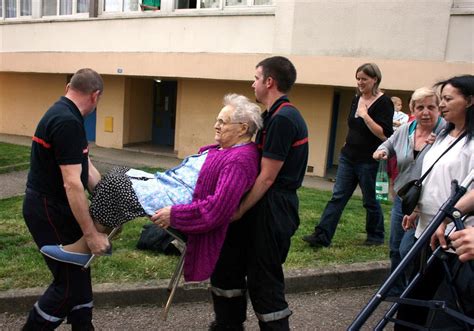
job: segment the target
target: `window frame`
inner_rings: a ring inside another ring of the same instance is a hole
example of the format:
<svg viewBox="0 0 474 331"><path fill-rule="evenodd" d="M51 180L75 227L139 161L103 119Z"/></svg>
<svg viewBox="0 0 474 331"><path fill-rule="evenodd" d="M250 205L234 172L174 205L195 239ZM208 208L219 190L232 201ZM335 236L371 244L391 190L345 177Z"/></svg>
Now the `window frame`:
<svg viewBox="0 0 474 331"><path fill-rule="evenodd" d="M144 2L141 0L137 0L137 11L123 11L126 0L120 0L121 11L105 11L106 0L89 0L89 3L97 2L97 16L91 16L90 12L78 13L78 2L81 0L72 0L72 13L60 15L61 1L57 0L56 7L56 13L52 15L45 15L43 9L44 2L50 0L31 0L31 15L19 16L21 12L21 0L15 0L16 6L16 16L6 18L6 0L0 0L1 9L0 10L0 21L31 20L43 19L50 20L59 20L79 18L106 17L124 17L128 16L135 17L144 15L151 16L160 16L164 14L169 14L173 12L179 15L187 15L198 10L202 12L212 13L227 12L245 12L249 10L257 10L261 9L265 10L269 8L275 7L275 0L270 0L272 4L264 5L255 5L255 0L244 0L244 4L228 6L224 5L226 0L218 0L218 6L211 8L201 8L201 0L196 0L196 8L177 8L178 4L178 0L161 0L161 9L158 11L143 12L139 6Z"/></svg>
<svg viewBox="0 0 474 331"><path fill-rule="evenodd" d="M188 8L179 8L178 6L179 0L173 0L173 10L178 11L200 10L217 10L215 9L221 10L222 8L222 6L223 0L219 0L219 6L216 8L201 8L201 0L196 0L196 7Z"/></svg>
<svg viewBox="0 0 474 331"><path fill-rule="evenodd" d="M28 0L30 1L31 11L32 13L29 15L21 15L21 0L15 0L16 8L16 16L14 17L6 17L6 0L0 0L2 8L1 7L0 15L0 19L3 20L14 20L31 19L32 17L34 2L33 0Z"/></svg>
<svg viewBox="0 0 474 331"><path fill-rule="evenodd" d="M271 2L270 4L260 5L256 5L255 2L257 0L244 0L245 3L244 4L234 5L227 5L224 3L228 0L222 0L223 2L223 7L226 8L246 8L251 7L255 8L256 7L275 6L274 1L276 0L270 0Z"/></svg>
<svg viewBox="0 0 474 331"><path fill-rule="evenodd" d="M41 16L39 17L44 18L51 18L72 17L72 16L79 17L88 17L89 15L89 11L81 13L77 12L77 6L78 0L72 0L72 10L71 14L60 14L60 12L61 6L60 8L61 1L57 0L56 7L56 14L52 15L44 15L43 10L43 2L46 0L42 0L39 10L40 9ZM94 0L90 0L88 1L92 1Z"/></svg>
<svg viewBox="0 0 474 331"><path fill-rule="evenodd" d="M100 0L99 4L100 6L100 13L108 15L111 14L127 14L141 12L140 5L142 4L142 0L137 0L137 10L135 11L124 11L125 0L120 0L122 9L117 11L107 11L105 7L106 5L107 0Z"/></svg>
<svg viewBox="0 0 474 331"><path fill-rule="evenodd" d="M474 13L474 0L454 0L451 9L451 15L473 15Z"/></svg>
<svg viewBox="0 0 474 331"><path fill-rule="evenodd" d="M174 2L173 5L174 10L182 11L191 10L214 10L245 9L254 8L269 7L273 7L275 6L274 1L276 0L269 0L273 3L266 5L255 5L255 0L244 0L245 4L231 5L226 5L226 0L218 0L219 4L219 6L212 8L201 8L201 0L197 0L196 3L196 7L194 8L178 8L178 1L180 0L171 0ZM161 1L165 1L167 0L163 0Z"/></svg>

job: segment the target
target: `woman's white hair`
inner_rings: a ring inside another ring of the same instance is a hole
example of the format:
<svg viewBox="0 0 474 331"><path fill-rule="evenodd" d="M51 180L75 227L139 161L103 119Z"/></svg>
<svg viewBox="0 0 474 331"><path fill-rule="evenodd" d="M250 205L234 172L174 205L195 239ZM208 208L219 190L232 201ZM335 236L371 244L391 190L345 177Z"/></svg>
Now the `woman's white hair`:
<svg viewBox="0 0 474 331"><path fill-rule="evenodd" d="M248 133L252 136L256 133L258 129L261 129L263 125L263 121L261 117L261 109L257 104L253 103L245 96L232 93L224 96L223 101L223 105L232 107L234 111L231 116L231 121L233 122L244 123L248 124Z"/></svg>
<svg viewBox="0 0 474 331"><path fill-rule="evenodd" d="M439 97L435 90L432 88L426 87L422 87L417 89L413 92L413 93L410 100L409 107L411 112L415 111L414 110L415 104L417 101L421 101L428 97L433 97L436 99L435 100L437 107L439 103Z"/></svg>

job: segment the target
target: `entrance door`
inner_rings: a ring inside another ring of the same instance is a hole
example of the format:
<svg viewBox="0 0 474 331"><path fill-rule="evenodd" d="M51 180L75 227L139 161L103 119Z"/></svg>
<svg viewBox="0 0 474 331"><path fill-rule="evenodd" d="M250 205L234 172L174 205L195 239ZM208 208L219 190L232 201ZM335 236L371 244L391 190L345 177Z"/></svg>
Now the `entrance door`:
<svg viewBox="0 0 474 331"><path fill-rule="evenodd" d="M174 144L176 109L177 87L177 81L163 81L159 82L155 81L154 86L154 106L153 115L152 138L153 144L158 145L173 146Z"/></svg>
<svg viewBox="0 0 474 331"><path fill-rule="evenodd" d="M330 131L328 151L326 169L326 171L330 170L334 165L333 161L335 148L338 119L339 115L340 93L336 91L335 93L334 91L332 110L331 126Z"/></svg>
<svg viewBox="0 0 474 331"><path fill-rule="evenodd" d="M85 118L84 122L86 133L87 140L90 142L95 142L96 138L96 124L97 110L95 110Z"/></svg>

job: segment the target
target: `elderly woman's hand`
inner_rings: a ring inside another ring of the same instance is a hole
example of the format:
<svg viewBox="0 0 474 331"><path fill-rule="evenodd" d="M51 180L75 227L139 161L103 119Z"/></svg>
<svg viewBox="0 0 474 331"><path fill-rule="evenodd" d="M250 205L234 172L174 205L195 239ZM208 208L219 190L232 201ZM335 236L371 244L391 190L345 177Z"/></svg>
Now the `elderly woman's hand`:
<svg viewBox="0 0 474 331"><path fill-rule="evenodd" d="M386 160L387 158L387 152L384 150L376 150L373 154L373 158L376 160L380 160L382 159Z"/></svg>
<svg viewBox="0 0 474 331"><path fill-rule="evenodd" d="M156 211L155 215L151 215L150 219L153 223L165 229L169 227L170 226L170 222L171 206L170 206L162 208Z"/></svg>

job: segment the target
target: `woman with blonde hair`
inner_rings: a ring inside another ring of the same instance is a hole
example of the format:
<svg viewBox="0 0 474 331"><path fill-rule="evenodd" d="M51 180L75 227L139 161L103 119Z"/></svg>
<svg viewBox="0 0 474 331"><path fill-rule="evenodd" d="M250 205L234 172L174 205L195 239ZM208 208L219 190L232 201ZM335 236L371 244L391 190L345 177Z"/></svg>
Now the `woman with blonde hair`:
<svg viewBox="0 0 474 331"><path fill-rule="evenodd" d="M436 93L432 88L422 87L413 92L409 105L411 112L415 115L415 120L400 127L390 138L380 145L373 155L375 160L387 159L393 156L396 157L396 161L399 169L399 173L394 182L395 193L408 182L412 180L417 179L421 176L421 169L424 156L431 146L435 136L443 129L445 122L439 115L438 105L439 99ZM391 270L393 273L403 257L402 251L407 252L413 243L414 230L405 232L402 225L403 216L400 197L395 196L391 213L390 238L390 248ZM406 277L400 277L395 285L389 295L392 296L400 295L406 287Z"/></svg>

